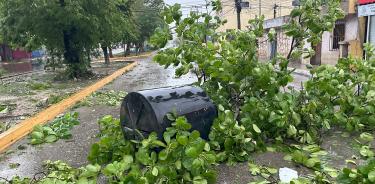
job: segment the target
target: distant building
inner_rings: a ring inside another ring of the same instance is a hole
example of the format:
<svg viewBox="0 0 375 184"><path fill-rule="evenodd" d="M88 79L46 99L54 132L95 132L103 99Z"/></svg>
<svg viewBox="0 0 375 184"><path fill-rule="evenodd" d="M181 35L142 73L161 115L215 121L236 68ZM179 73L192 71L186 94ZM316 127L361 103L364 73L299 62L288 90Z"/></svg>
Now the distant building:
<svg viewBox="0 0 375 184"><path fill-rule="evenodd" d="M370 43L375 46L375 0L358 0L358 17L365 20L364 33L365 33L364 38L365 36L365 42Z"/></svg>
<svg viewBox="0 0 375 184"><path fill-rule="evenodd" d="M0 44L0 62L9 62L14 61L27 59L31 59L32 55L32 53L18 48L14 50L11 49L8 45L4 44Z"/></svg>
<svg viewBox="0 0 375 184"><path fill-rule="evenodd" d="M340 56L340 45L347 44L348 55L355 57L363 57L363 43L366 42L365 35L365 31L366 19L357 17L357 4L356 0L342 0L341 7L345 13L345 18L337 21L334 30L331 32L324 32L322 36L322 42L313 48L315 49L316 55L308 60L300 58L300 62L304 64L310 63L315 65L326 64L336 64ZM264 28L269 29L274 28L278 34L277 35L277 42L276 44L268 42L266 34L259 42L260 44L259 53L259 58L263 60L268 60L277 50L277 53L286 56L289 52L291 45L292 39L283 33L282 26L288 23L290 19L289 14L299 4L298 0L242 0L242 2L249 2L249 8L243 8L241 12L241 26L244 30L248 24L248 20L264 14L265 18ZM227 1L223 0L223 11L218 15L229 22L219 29L223 31L237 28L237 15L234 1ZM306 44L305 47L307 48L312 46ZM374 30L374 41L375 39L375 28ZM372 0L363 0L367 2ZM373 27L375 26L375 17Z"/></svg>

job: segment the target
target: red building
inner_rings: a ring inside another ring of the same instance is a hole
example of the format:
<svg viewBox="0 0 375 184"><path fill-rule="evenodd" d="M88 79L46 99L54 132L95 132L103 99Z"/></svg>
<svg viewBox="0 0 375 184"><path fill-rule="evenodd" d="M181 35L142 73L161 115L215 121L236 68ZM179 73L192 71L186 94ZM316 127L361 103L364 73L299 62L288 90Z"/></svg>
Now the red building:
<svg viewBox="0 0 375 184"><path fill-rule="evenodd" d="M16 50L12 50L8 45L4 44L0 44L0 62L7 62L15 60L30 59L31 57L31 52L28 52L17 48Z"/></svg>

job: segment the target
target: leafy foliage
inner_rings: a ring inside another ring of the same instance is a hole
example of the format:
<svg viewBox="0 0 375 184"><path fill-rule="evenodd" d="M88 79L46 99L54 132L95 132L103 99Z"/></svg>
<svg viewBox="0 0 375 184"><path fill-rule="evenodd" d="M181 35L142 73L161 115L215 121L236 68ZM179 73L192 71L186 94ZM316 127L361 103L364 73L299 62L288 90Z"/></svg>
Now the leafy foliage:
<svg viewBox="0 0 375 184"><path fill-rule="evenodd" d="M90 66L91 56L96 48L101 47L106 50L105 55L108 56L108 48L113 44L133 42L142 43L149 38L156 28L163 23L158 15L163 5L163 1L157 0L133 1L135 0L110 0L106 1L98 0L78 0L74 1L66 0L51 1L37 0L16 0L12 1L1 1L0 7L2 42L7 43L14 47L21 47L29 50L38 49L44 46L48 51L50 56L47 67L54 68L64 66L67 76L72 78L83 77L91 74L88 70ZM107 57L105 61L110 61Z"/></svg>
<svg viewBox="0 0 375 184"><path fill-rule="evenodd" d="M299 91L291 89L283 92L279 89L285 88L293 79L291 72L287 67L290 61L298 57L311 55L312 53L303 51L304 40L314 45L319 41L323 32L331 30L336 19L341 18L343 14L339 7L340 1L332 0L325 4L319 1L307 0L301 2L301 6L292 11L292 20L284 28L288 36L292 37L294 46L291 52L292 57L286 57L279 56L268 62L259 62L257 50L259 39L266 34L271 38L275 32L270 30L267 34L263 28L263 17L249 21L249 28L245 30L232 30L224 33L216 30L225 23L219 17L206 13L199 14L191 13L189 17L182 19L179 5L166 7L163 14L166 24L173 23L177 26L175 30L179 44L176 48L168 48L161 50L153 59L164 67L177 66L176 77L186 74L193 69L198 77L198 84L205 88L209 95L221 110L221 114L214 124L210 137L212 145L219 150L224 150L225 156L230 161L243 161L251 151L264 147L265 142L272 140L281 142L285 139L293 139L305 143L312 143L318 140L322 131L330 129L330 121L334 112L334 105L330 104L323 100L316 100L320 97L313 93L308 83L305 90ZM164 46L167 40L171 39L169 32L157 33L158 39L154 39L155 45ZM214 10L220 10L220 6L215 0L212 4ZM317 107L328 107L322 111ZM321 11L323 7L328 11Z"/></svg>
<svg viewBox="0 0 375 184"><path fill-rule="evenodd" d="M102 104L110 106L119 106L121 103L123 99L126 95L127 93L123 91L116 91L110 90L112 91L100 92L96 92L89 98L93 98L98 104Z"/></svg>
<svg viewBox="0 0 375 184"><path fill-rule="evenodd" d="M31 82L33 83L29 83L28 85L30 89L35 90L45 90L50 88L51 86L51 84L40 82Z"/></svg>
<svg viewBox="0 0 375 184"><path fill-rule="evenodd" d="M39 180L35 181L35 179L15 177L8 183L22 184L26 184L30 183L35 182L43 184L58 183L87 183L92 184L97 183L97 177L100 171L101 167L98 165L89 165L76 169L61 161L45 161L44 168L46 171ZM0 183L6 183L1 181L0 181Z"/></svg>
<svg viewBox="0 0 375 184"><path fill-rule="evenodd" d="M79 124L80 123L78 119L78 113L74 112L76 113L68 113L61 117L57 118L52 122L51 121L50 125L44 126L39 125L35 126L33 131L31 134L30 139L31 137L31 141L30 143L34 145L46 143L50 143L55 142L60 139L67 139L71 138L72 135L70 131L74 126Z"/></svg>
<svg viewBox="0 0 375 184"><path fill-rule="evenodd" d="M109 163L115 161L119 161L125 155L132 154L134 150L133 146L130 142L125 140L123 134L121 130L120 121L117 119L115 119L111 116L105 116L99 120L100 132L99 136L100 140L92 145L90 152L88 156L88 160L92 163L104 164Z"/></svg>
<svg viewBox="0 0 375 184"><path fill-rule="evenodd" d="M89 159L92 163L109 164L104 168L103 172L109 179L110 183L117 183L122 182L127 183L131 182L138 183L138 182L145 183L197 183L201 182L206 183L214 183L216 175L211 168L216 162L215 153L210 150L210 145L202 139L197 131L189 132L191 125L187 122L185 118L177 118L175 123L164 134L164 142L160 141L155 133L150 134L149 137L140 142L134 141L124 140L118 120L114 119L109 115L99 121L102 128L101 139L98 143L94 144L89 155Z"/></svg>
<svg viewBox="0 0 375 184"><path fill-rule="evenodd" d="M338 182L343 183L341 184L357 183L361 183L365 184L370 183L374 183L375 181L375 162L374 158L372 158L364 165L354 169L344 168L342 172L338 178Z"/></svg>

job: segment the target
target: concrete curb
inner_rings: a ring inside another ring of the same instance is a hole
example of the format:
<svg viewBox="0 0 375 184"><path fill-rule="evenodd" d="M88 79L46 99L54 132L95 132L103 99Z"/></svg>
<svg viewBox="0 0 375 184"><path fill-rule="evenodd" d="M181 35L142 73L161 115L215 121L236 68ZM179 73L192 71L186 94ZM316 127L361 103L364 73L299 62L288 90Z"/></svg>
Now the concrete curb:
<svg viewBox="0 0 375 184"><path fill-rule="evenodd" d="M54 105L53 105L34 116L30 118L23 121L0 135L0 153L4 152L11 145L30 133L36 125L42 125L54 119L55 117L64 112L69 108L101 88L114 80L125 73L133 69L139 63L134 62L116 71L110 75L100 80L94 84L85 88L66 99Z"/></svg>
<svg viewBox="0 0 375 184"><path fill-rule="evenodd" d="M121 57L116 57L110 58L111 63L112 62L116 62L124 60L139 58L149 57L153 55L155 53L153 52L149 52L151 53L147 53L142 55L135 56ZM102 63L104 62L104 58L100 58L100 59L95 60L91 63L98 63L102 62Z"/></svg>

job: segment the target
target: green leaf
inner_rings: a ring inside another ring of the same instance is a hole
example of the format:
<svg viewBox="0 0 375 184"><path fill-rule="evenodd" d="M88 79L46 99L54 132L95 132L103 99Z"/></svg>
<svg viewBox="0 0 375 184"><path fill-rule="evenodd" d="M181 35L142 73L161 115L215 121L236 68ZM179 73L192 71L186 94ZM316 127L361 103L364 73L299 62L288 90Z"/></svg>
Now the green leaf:
<svg viewBox="0 0 375 184"><path fill-rule="evenodd" d="M179 144L186 146L188 143L188 137L186 136L177 136L177 140Z"/></svg>
<svg viewBox="0 0 375 184"><path fill-rule="evenodd" d="M199 154L198 149L194 147L189 147L185 150L185 154L190 157L193 158L197 158Z"/></svg>
<svg viewBox="0 0 375 184"><path fill-rule="evenodd" d="M305 163L306 166L310 168L313 168L319 164L320 164L320 159L318 158L309 158Z"/></svg>
<svg viewBox="0 0 375 184"><path fill-rule="evenodd" d="M31 137L34 139L39 139L40 140L44 138L44 136L42 132L38 132L34 131L33 133L32 131Z"/></svg>
<svg viewBox="0 0 375 184"><path fill-rule="evenodd" d="M375 182L375 171L372 171L368 173L368 177L369 181L374 182Z"/></svg>
<svg viewBox="0 0 375 184"><path fill-rule="evenodd" d="M175 121L176 120L173 114L171 113L167 113L167 119L171 121Z"/></svg>
<svg viewBox="0 0 375 184"><path fill-rule="evenodd" d="M57 141L58 137L57 139L57 136L53 135L47 135L49 136L45 137L45 142L48 143L52 143L56 141Z"/></svg>
<svg viewBox="0 0 375 184"><path fill-rule="evenodd" d="M180 170L182 165L180 160L177 160L175 163L176 168L179 170Z"/></svg>
<svg viewBox="0 0 375 184"><path fill-rule="evenodd" d="M225 109L223 105L219 104L218 107L219 110L223 112L225 111Z"/></svg>
<svg viewBox="0 0 375 184"><path fill-rule="evenodd" d="M360 137L362 141L366 142L370 142L374 140L374 138L371 134L367 133L364 133L360 134Z"/></svg>
<svg viewBox="0 0 375 184"><path fill-rule="evenodd" d="M159 170L155 167L153 167L152 171L152 175L157 176L158 176Z"/></svg>
<svg viewBox="0 0 375 184"><path fill-rule="evenodd" d="M204 150L208 152L209 150L210 152L210 144L209 143L205 143Z"/></svg>
<svg viewBox="0 0 375 184"><path fill-rule="evenodd" d="M203 178L200 176L196 176L195 178L194 176L193 183L194 184L207 184L207 180Z"/></svg>
<svg viewBox="0 0 375 184"><path fill-rule="evenodd" d="M105 168L103 172L106 176L111 176L111 175L116 173L117 171L117 169L114 164L108 164Z"/></svg>
<svg viewBox="0 0 375 184"><path fill-rule="evenodd" d="M261 132L261 131L257 125L255 124L251 125L253 126L253 130L257 133L260 134Z"/></svg>
<svg viewBox="0 0 375 184"><path fill-rule="evenodd" d="M159 154L159 159L162 160L166 160L168 155L167 152L167 150L163 149L165 150L160 151Z"/></svg>
<svg viewBox="0 0 375 184"><path fill-rule="evenodd" d="M365 157L373 157L374 156L374 152L370 150L371 149L367 146L362 146L360 150L360 154Z"/></svg>
<svg viewBox="0 0 375 184"><path fill-rule="evenodd" d="M291 136L289 137L294 136L297 134L297 128L296 130L295 126L291 125L289 125L287 132L288 136Z"/></svg>
<svg viewBox="0 0 375 184"><path fill-rule="evenodd" d="M158 147L166 147L166 145L162 142L158 140L155 140L151 143L154 145Z"/></svg>

